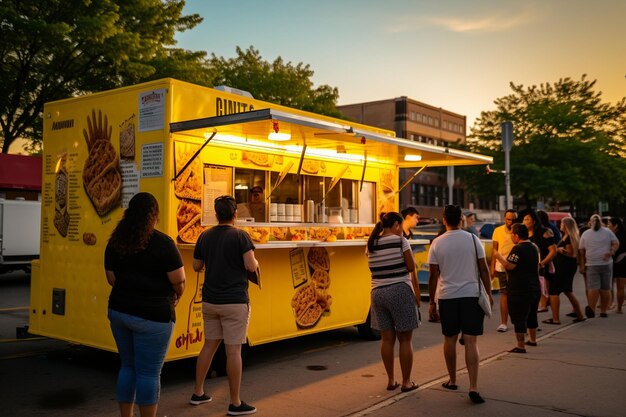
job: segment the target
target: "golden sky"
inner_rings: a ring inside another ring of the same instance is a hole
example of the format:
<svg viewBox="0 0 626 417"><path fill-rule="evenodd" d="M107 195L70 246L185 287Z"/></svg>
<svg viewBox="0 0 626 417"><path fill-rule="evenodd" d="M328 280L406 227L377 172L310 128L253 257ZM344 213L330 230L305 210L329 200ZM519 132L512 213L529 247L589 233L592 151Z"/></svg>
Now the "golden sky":
<svg viewBox="0 0 626 417"><path fill-rule="evenodd" d="M603 92L604 101L615 102L626 95L626 0L532 0L528 1L418 0L333 0L297 1L279 0L223 2L188 0L185 13L197 12L205 19L201 25L178 36L179 46L190 50L204 50L227 58L235 55L235 48L254 46L268 62L280 56L286 61L309 64L315 72L313 80L316 85L325 84L338 87L340 94L339 105L405 96L466 115L470 128L482 110L492 110L494 100L510 93L509 82L526 85L554 82L566 77L579 80L583 73L597 80L596 89Z"/></svg>

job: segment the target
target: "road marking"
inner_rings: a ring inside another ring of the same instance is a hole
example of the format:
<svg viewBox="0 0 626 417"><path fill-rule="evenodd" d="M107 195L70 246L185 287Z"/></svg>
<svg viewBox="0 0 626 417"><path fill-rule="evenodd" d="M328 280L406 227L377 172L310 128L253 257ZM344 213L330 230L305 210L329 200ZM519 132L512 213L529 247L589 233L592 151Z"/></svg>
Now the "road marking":
<svg viewBox="0 0 626 417"><path fill-rule="evenodd" d="M1 307L0 312L18 311L25 310L29 310L30 307L28 306L22 306L20 307L2 308Z"/></svg>

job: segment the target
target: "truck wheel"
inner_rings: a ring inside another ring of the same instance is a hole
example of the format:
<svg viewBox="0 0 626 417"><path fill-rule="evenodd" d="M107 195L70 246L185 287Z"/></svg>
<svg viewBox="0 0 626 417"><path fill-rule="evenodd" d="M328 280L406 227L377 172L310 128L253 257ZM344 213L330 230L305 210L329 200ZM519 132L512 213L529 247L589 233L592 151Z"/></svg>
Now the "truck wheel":
<svg viewBox="0 0 626 417"><path fill-rule="evenodd" d="M381 336L379 331L371 328L371 316L369 313L365 323L357 325L358 332L361 338L368 340L380 340Z"/></svg>

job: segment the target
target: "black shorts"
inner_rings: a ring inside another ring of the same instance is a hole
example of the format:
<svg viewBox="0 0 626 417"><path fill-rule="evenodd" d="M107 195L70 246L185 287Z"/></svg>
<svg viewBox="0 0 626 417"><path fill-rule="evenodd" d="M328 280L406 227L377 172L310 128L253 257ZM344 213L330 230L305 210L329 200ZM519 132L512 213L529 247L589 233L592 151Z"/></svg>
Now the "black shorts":
<svg viewBox="0 0 626 417"><path fill-rule="evenodd" d="M537 310L539 302L539 294L509 294L507 299L509 316L514 326L516 333L526 333L527 329L536 329L538 326Z"/></svg>
<svg viewBox="0 0 626 417"><path fill-rule="evenodd" d="M468 297L464 298L442 299L438 300L441 325L443 335L448 337L457 335L461 332L468 335L477 336L483 334L483 329L484 313L478 303L478 297Z"/></svg>
<svg viewBox="0 0 626 417"><path fill-rule="evenodd" d="M498 280L501 294L502 293L506 293L506 289L508 285L508 276L506 272L498 271L496 271L495 274Z"/></svg>

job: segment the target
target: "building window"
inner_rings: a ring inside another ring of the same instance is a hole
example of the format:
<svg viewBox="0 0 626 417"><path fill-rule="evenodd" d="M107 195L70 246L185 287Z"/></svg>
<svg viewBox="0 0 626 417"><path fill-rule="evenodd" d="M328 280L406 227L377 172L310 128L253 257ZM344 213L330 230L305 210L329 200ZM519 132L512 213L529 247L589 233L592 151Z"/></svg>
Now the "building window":
<svg viewBox="0 0 626 417"><path fill-rule="evenodd" d="M443 122L443 127L444 129L448 129L448 123L445 119Z"/></svg>
<svg viewBox="0 0 626 417"><path fill-rule="evenodd" d="M419 193L418 198L419 204L417 205L422 205L422 206L426 205L426 194L425 190L426 188L424 185L420 184L419 187Z"/></svg>
<svg viewBox="0 0 626 417"><path fill-rule="evenodd" d="M410 134L410 139L414 141L415 139L415 135L414 134Z"/></svg>
<svg viewBox="0 0 626 417"><path fill-rule="evenodd" d="M422 121L422 117L421 113L416 113L416 119L419 123L420 122Z"/></svg>
<svg viewBox="0 0 626 417"><path fill-rule="evenodd" d="M440 120L436 119L434 121L435 123L435 125L438 129L439 125L439 121Z"/></svg>
<svg viewBox="0 0 626 417"><path fill-rule="evenodd" d="M428 124L431 125L433 124L433 120L432 117L429 116L428 119Z"/></svg>
<svg viewBox="0 0 626 417"><path fill-rule="evenodd" d="M410 120L415 120L415 112L411 111L410 114Z"/></svg>

